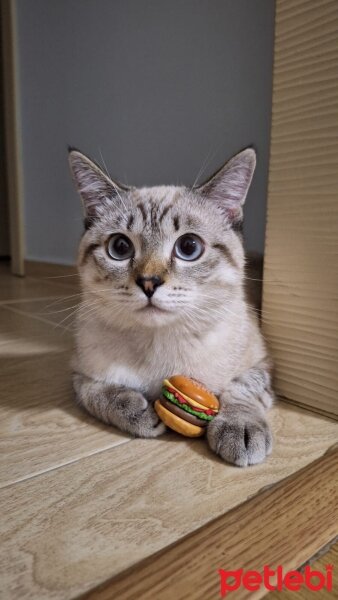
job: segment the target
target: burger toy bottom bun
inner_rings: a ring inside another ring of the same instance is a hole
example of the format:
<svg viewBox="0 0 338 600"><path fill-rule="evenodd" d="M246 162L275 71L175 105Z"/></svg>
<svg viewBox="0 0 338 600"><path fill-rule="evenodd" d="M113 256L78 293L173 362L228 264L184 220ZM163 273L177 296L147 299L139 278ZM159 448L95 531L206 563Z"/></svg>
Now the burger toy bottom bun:
<svg viewBox="0 0 338 600"><path fill-rule="evenodd" d="M155 409L157 414L163 423L171 429L184 436L189 437L201 437L204 433L204 428L194 425L185 421L181 418L171 412L162 405L159 400L156 400L155 405Z"/></svg>
<svg viewBox="0 0 338 600"><path fill-rule="evenodd" d="M217 397L203 386L202 384L188 377L180 375L176 375L163 381L162 397L155 402L155 409L159 417L168 427L185 436L190 437L198 437L203 435L209 422L218 414L219 404Z"/></svg>

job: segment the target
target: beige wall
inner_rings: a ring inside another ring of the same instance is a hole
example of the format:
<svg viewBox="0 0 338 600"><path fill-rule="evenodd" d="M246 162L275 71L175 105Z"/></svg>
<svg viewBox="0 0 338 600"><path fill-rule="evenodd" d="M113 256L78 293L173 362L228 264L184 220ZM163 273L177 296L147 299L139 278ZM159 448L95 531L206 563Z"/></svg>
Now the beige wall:
<svg viewBox="0 0 338 600"><path fill-rule="evenodd" d="M276 363L276 385L279 394L291 400L333 414L338 414L338 41L338 2L334 0L277 0L271 148L265 261L263 314L264 332L270 344Z"/></svg>

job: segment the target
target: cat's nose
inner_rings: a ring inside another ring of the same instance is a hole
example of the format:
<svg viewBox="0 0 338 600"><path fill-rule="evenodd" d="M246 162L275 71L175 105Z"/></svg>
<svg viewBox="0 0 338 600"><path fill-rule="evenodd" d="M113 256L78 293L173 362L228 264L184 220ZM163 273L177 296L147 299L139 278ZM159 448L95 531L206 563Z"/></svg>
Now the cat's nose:
<svg viewBox="0 0 338 600"><path fill-rule="evenodd" d="M136 279L136 284L142 289L144 293L148 298L152 297L158 287L164 283L164 281L161 277L157 276L138 276Z"/></svg>

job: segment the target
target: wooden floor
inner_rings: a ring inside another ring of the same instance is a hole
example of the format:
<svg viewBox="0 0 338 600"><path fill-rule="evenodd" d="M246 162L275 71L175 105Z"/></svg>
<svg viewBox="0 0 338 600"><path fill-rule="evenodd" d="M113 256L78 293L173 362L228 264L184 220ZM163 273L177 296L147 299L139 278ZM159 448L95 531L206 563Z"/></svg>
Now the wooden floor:
<svg viewBox="0 0 338 600"><path fill-rule="evenodd" d="M333 600L337 595L338 560L338 543L335 543L328 551L324 551L318 558L313 561L310 561L311 569L319 571L326 575L326 569L327 565L332 565L334 577L333 578L335 585L333 591L330 591L324 588L319 591L312 591L307 589L303 589L298 591L284 590L281 592L271 592L269 596L269 600ZM302 567L299 571L303 571Z"/></svg>
<svg viewBox="0 0 338 600"><path fill-rule="evenodd" d="M12 277L3 264L0 268L0 516L0 572L1 599L71 599L88 592L144 560L178 542L240 505L263 490L290 476L322 456L338 440L337 423L327 418L281 403L271 411L271 421L275 440L274 451L265 464L243 470L224 464L209 451L204 440L186 440L171 432L156 440L134 440L112 428L100 424L74 406L69 363L72 346L72 315L79 298L77 276L48 278L43 272L21 279Z"/></svg>

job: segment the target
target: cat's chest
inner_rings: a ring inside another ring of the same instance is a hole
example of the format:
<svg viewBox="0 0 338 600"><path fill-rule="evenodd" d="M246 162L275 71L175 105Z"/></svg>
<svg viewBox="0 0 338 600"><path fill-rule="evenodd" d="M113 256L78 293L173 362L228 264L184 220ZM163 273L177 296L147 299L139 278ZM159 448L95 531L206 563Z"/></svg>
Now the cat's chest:
<svg viewBox="0 0 338 600"><path fill-rule="evenodd" d="M211 348L213 347L212 340L208 340L209 343L201 344L195 339L190 340L178 335L175 340L170 339L164 339L159 342L155 342L152 347L145 355L141 364L139 364L139 372L145 387L145 391L150 398L156 398L161 390L162 380L175 374L183 374L198 379L209 379L214 369L214 365L210 363Z"/></svg>
<svg viewBox="0 0 338 600"><path fill-rule="evenodd" d="M142 338L139 334L100 333L93 336L93 332L88 331L82 336L78 358L80 369L87 375L115 384L142 390L150 398L156 398L160 392L163 379L179 373L198 379L215 391L224 385L224 381L232 374L232 361L226 350L227 343L226 334L218 329L203 336L197 335L188 336L181 331L160 332L156 335Z"/></svg>

